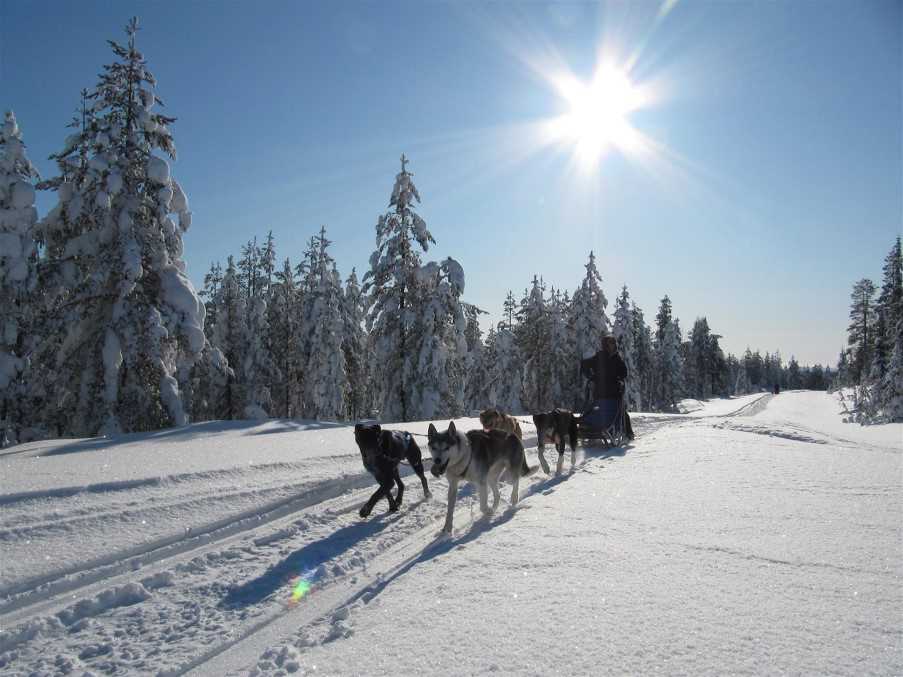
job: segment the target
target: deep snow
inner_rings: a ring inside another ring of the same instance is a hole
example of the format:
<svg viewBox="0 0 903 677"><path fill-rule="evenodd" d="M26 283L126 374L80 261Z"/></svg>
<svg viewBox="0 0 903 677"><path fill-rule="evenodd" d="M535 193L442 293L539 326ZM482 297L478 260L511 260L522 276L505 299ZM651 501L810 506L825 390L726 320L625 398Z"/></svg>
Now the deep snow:
<svg viewBox="0 0 903 677"><path fill-rule="evenodd" d="M114 440L58 441L20 445L0 455L0 673L5 674L287 674L719 674L732 673L903 674L903 473L903 425L863 427L842 422L837 401L825 393L792 392L710 402L688 415L635 415L638 440L627 449L579 451L577 468L557 478L539 474L522 483L522 501L514 512L505 508L488 520L480 519L473 490L463 486L451 538L437 538L445 512L445 481L429 477L435 498L424 500L416 478L406 479L405 505L391 516L382 501L366 521L356 511L373 490L347 426L293 422L213 423ZM532 426L524 426L529 462L537 463ZM423 435L426 422L403 426Z"/></svg>

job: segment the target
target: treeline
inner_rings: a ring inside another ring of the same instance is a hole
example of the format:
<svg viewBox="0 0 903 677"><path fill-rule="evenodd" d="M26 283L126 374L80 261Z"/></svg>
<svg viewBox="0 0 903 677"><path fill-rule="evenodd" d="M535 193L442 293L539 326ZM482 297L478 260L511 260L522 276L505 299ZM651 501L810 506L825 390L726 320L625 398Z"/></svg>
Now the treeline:
<svg viewBox="0 0 903 677"><path fill-rule="evenodd" d="M884 261L882 285L879 291L870 279L864 278L855 283L851 294L850 323L848 330L848 346L842 350L838 360L836 386L853 388L851 412L855 421L864 422L903 421L903 253L901 249L901 239L899 235Z"/></svg>
<svg viewBox="0 0 903 677"><path fill-rule="evenodd" d="M483 334L479 320L484 311L464 301L465 273L454 257L424 263L422 256L435 241L415 206L421 201L403 155L386 212L377 218L374 250L361 280L354 269L343 279L332 256L325 226L295 259L277 257L274 236L248 242L237 256L211 266L199 296L185 274L182 236L193 220L186 195L163 156L175 159L176 148L169 128L176 118L162 114L155 80L135 43L137 20L131 20L126 45L110 41L116 60L104 67L96 87L84 91L61 150L53 155L57 175L42 181L28 159L16 117L7 112L0 141L0 444L51 436L84 436L153 430L192 421L280 416L350 421L370 415L393 421L459 416L491 405L520 414L562 406L580 408L585 395L578 362L599 348L602 335L615 334L630 371L628 396L631 409L673 410L681 398L732 395L775 386L823 388L832 378L827 369L783 365L779 354L725 355L705 318L698 318L685 337L665 295L650 326L624 286L610 317L594 255L590 252L583 283L571 294L535 278L519 299L508 291L503 320ZM35 189L55 192L56 204L40 219L35 208Z"/></svg>

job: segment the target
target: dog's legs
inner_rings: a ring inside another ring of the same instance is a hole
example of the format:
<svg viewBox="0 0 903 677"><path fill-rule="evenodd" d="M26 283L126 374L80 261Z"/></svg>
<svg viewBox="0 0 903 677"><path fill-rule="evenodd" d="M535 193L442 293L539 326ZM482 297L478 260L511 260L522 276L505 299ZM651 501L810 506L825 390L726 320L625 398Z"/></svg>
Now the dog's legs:
<svg viewBox="0 0 903 677"><path fill-rule="evenodd" d="M423 489L425 498L430 498L432 495L429 489L427 478L425 476L424 467L421 461L416 464L411 464L414 471L420 479L422 484Z"/></svg>
<svg viewBox="0 0 903 677"><path fill-rule="evenodd" d="M396 505L396 509L401 506L404 489L404 485L401 480L399 472L397 465L394 471L394 479L395 483L398 487L398 491L395 499Z"/></svg>
<svg viewBox="0 0 903 677"><path fill-rule="evenodd" d="M488 480L484 480L478 484L478 489L480 508L483 515L488 515L490 512L488 505Z"/></svg>
<svg viewBox="0 0 903 677"><path fill-rule="evenodd" d="M556 475L560 475L562 471L563 463L563 456L565 449L565 440L562 436L556 440L556 449L558 453L558 458L556 471Z"/></svg>
<svg viewBox="0 0 903 677"><path fill-rule="evenodd" d="M387 493L384 485L380 485L378 489L373 494L364 506L360 509L359 513L360 517L365 518L369 516L375 504Z"/></svg>
<svg viewBox="0 0 903 677"><path fill-rule="evenodd" d="M453 513L457 494L458 484L458 480L456 479L449 478L447 511L445 523L442 531L450 535L452 531Z"/></svg>
<svg viewBox="0 0 903 677"><path fill-rule="evenodd" d="M500 495L498 483L503 470L498 473L491 473L489 477L489 486L493 494L493 498L492 511L494 512L497 508L500 501ZM510 477L514 474L513 470L509 469L508 471Z"/></svg>
<svg viewBox="0 0 903 677"><path fill-rule="evenodd" d="M547 474L551 474L550 468L544 456L544 445L541 441L538 445L538 454L539 460L543 470Z"/></svg>
<svg viewBox="0 0 903 677"><path fill-rule="evenodd" d="M572 446L571 455L571 470L573 471L575 465L576 459L576 451Z"/></svg>
<svg viewBox="0 0 903 677"><path fill-rule="evenodd" d="M513 509L516 505L519 499L519 480L520 478L518 473L512 472L513 477L512 488L512 492L510 502L510 508Z"/></svg>

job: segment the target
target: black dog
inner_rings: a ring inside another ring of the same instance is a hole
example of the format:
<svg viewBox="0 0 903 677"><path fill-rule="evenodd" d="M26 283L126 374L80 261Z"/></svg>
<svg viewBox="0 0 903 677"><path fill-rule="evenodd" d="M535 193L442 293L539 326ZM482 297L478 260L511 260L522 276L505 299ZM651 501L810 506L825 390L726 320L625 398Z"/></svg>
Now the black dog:
<svg viewBox="0 0 903 677"><path fill-rule="evenodd" d="M532 416L536 429L539 460L545 473L550 474L550 469L544 457L544 449L546 442L554 444L559 455L557 465L556 474L561 474L566 440L571 448L571 459L572 469L575 462L575 453L578 437L578 425L577 418L572 411L557 408L550 412L537 414Z"/></svg>
<svg viewBox="0 0 903 677"><path fill-rule="evenodd" d="M396 511L401 504L404 490L398 469L399 462L405 457L414 471L420 477L426 498L431 496L425 475L420 449L409 432L382 430L379 424L364 424L360 423L355 426L355 439L359 447L364 466L374 477L380 486L358 513L363 517L368 517L379 498L386 497L390 512ZM393 498L391 491L394 482L398 487L397 497Z"/></svg>

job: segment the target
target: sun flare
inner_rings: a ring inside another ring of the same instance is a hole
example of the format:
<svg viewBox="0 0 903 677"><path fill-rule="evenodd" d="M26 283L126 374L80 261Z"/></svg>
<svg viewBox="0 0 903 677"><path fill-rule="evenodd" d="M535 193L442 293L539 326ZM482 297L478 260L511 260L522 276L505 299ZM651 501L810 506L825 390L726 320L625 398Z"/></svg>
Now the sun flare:
<svg viewBox="0 0 903 677"><path fill-rule="evenodd" d="M622 71L610 67L599 69L590 83L585 83L570 75L559 78L555 84L559 94L571 109L551 122L551 133L556 141L573 145L575 156L582 168L587 169L594 167L604 154L613 147L623 150L629 150L636 140L637 133L629 121L630 113L643 105L644 101L640 91Z"/></svg>

